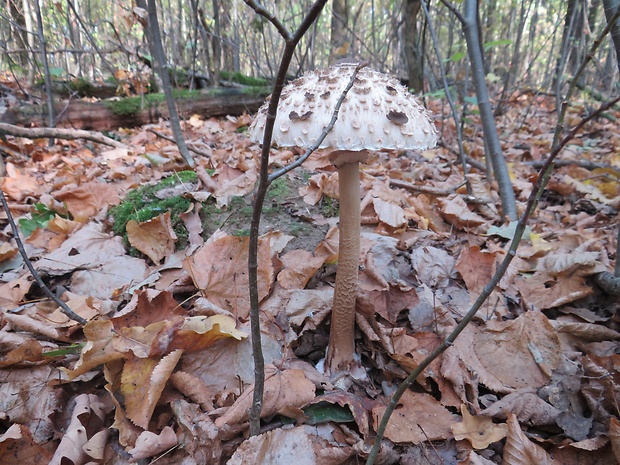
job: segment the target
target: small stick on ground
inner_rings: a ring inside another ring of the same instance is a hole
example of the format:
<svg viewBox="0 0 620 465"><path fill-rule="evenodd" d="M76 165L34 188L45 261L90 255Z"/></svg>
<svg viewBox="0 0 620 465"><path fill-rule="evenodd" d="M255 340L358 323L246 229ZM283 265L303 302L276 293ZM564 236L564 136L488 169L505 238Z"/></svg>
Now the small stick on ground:
<svg viewBox="0 0 620 465"><path fill-rule="evenodd" d="M19 251L28 269L39 286L47 296L59 305L61 311L69 318L83 325L87 324L87 320L77 314L70 308L49 289L33 266L26 252L22 241L21 240L17 226L11 213L5 196L2 190L0 190L0 201L6 213Z"/></svg>

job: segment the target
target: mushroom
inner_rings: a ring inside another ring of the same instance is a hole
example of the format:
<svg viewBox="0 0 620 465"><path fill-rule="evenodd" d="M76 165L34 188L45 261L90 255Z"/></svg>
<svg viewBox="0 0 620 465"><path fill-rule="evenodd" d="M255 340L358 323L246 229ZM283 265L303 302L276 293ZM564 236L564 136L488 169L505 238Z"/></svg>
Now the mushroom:
<svg viewBox="0 0 620 465"><path fill-rule="evenodd" d="M343 102L336 122L319 147L333 149L328 158L338 169L339 181L340 221L338 262L332 312L330 336L325 370L332 375L350 369L355 361L354 327L360 248L360 204L359 163L367 161L368 151L386 149L426 149L436 145L437 133L429 118L429 114L398 81L384 74L368 68L361 68ZM274 126L273 143L278 146L295 146L306 149L314 145L330 122L337 103L358 65L354 64L340 64L326 69L309 72L290 83L283 89ZM260 108L250 128L250 138L256 142L262 141L266 120L268 102Z"/></svg>

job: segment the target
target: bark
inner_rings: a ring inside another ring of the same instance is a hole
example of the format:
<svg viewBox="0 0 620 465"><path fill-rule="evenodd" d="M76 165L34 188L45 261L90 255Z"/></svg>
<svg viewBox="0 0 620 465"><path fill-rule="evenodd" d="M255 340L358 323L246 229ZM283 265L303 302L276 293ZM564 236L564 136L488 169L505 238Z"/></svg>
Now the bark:
<svg viewBox="0 0 620 465"><path fill-rule="evenodd" d="M350 45L348 38L349 5L347 0L333 0L332 5L331 32L330 41L330 56L332 62L346 57L349 51Z"/></svg>
<svg viewBox="0 0 620 465"><path fill-rule="evenodd" d="M483 59L479 39L477 16L477 0L464 0L463 28L472 70L472 75L482 122L484 137L488 150L487 155L491 161L495 178L497 182L504 216L514 222L517 218L516 201L508 170L501 147L485 80Z"/></svg>
<svg viewBox="0 0 620 465"><path fill-rule="evenodd" d="M180 125L180 119L176 108L171 86L169 73L160 32L157 15L155 0L148 0L148 27L151 32L152 46L155 53L153 57L155 62L155 68L161 79L164 93L169 114L171 129L181 156L190 167L194 164L193 159L187 148Z"/></svg>
<svg viewBox="0 0 620 465"><path fill-rule="evenodd" d="M165 103L161 102L129 114L118 114L113 111L114 106L119 102L104 102L66 101L55 103L55 113L60 115L57 122L57 126L77 129L101 130L113 130L119 127L133 127L151 123L157 123L160 118L169 118L168 110ZM232 89L214 96L206 95L189 99L181 99L176 102L180 113L188 117L195 114L205 117L231 115L239 115L245 112L256 111L264 101L266 94L248 95L237 89ZM47 114L44 107L40 105L23 105L18 108L11 108L1 116L0 121L8 124L47 126Z"/></svg>
<svg viewBox="0 0 620 465"><path fill-rule="evenodd" d="M418 14L420 10L420 4L421 0L407 0L404 12L404 48L408 72L409 86L415 93L423 91L423 55L420 48L420 42L417 27Z"/></svg>
<svg viewBox="0 0 620 465"><path fill-rule="evenodd" d="M612 40L614 45L616 56L618 68L620 72L620 18L616 17L616 18L610 32ZM611 21L620 9L620 0L603 0L603 1L607 22Z"/></svg>

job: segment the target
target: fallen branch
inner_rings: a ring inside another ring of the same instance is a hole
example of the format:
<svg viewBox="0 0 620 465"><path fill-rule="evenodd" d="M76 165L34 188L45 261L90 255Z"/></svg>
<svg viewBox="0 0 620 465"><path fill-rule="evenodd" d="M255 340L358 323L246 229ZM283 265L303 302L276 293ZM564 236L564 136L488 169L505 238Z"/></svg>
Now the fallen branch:
<svg viewBox="0 0 620 465"><path fill-rule="evenodd" d="M8 203L2 190L0 190L0 201L5 211L13 233L16 244L26 266L39 286L48 297L58 304L62 313L63 313L69 318L83 325L87 324L87 320L74 312L67 304L54 294L44 282L32 264L26 252L22 241L19 235L19 231L12 215L10 211Z"/></svg>
<svg viewBox="0 0 620 465"><path fill-rule="evenodd" d="M391 179L389 183L390 187L401 188L411 191L416 192L428 194L438 196L448 196L456 192L456 190L463 186L464 183L453 187L447 188L439 188L435 187L427 186L416 185L408 182L399 180Z"/></svg>
<svg viewBox="0 0 620 465"><path fill-rule="evenodd" d="M207 158L211 157L209 156L211 155L207 153L200 150L196 148L191 145L191 142L187 142L187 148L191 151L198 155ZM148 131L163 139L176 144L175 140L171 137L166 135L151 128L149 128Z"/></svg>
<svg viewBox="0 0 620 465"><path fill-rule="evenodd" d="M0 123L0 135L9 135L17 137L22 137L31 139L46 138L55 138L69 140L83 139L117 148L126 148L125 145L100 133L85 130L43 127L44 128L25 128L4 123Z"/></svg>

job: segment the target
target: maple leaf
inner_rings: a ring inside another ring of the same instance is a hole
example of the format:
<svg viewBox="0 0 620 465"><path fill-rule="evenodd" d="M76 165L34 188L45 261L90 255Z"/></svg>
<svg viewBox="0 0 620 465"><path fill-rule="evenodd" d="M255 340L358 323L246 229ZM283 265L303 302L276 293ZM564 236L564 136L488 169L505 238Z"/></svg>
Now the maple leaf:
<svg viewBox="0 0 620 465"><path fill-rule="evenodd" d="M504 424L494 424L491 418L483 415L472 416L469 412L465 404L461 404L462 422L452 424L450 428L454 434L455 440L460 440L467 439L475 449L486 449L491 443L496 442L506 437L508 427Z"/></svg>

